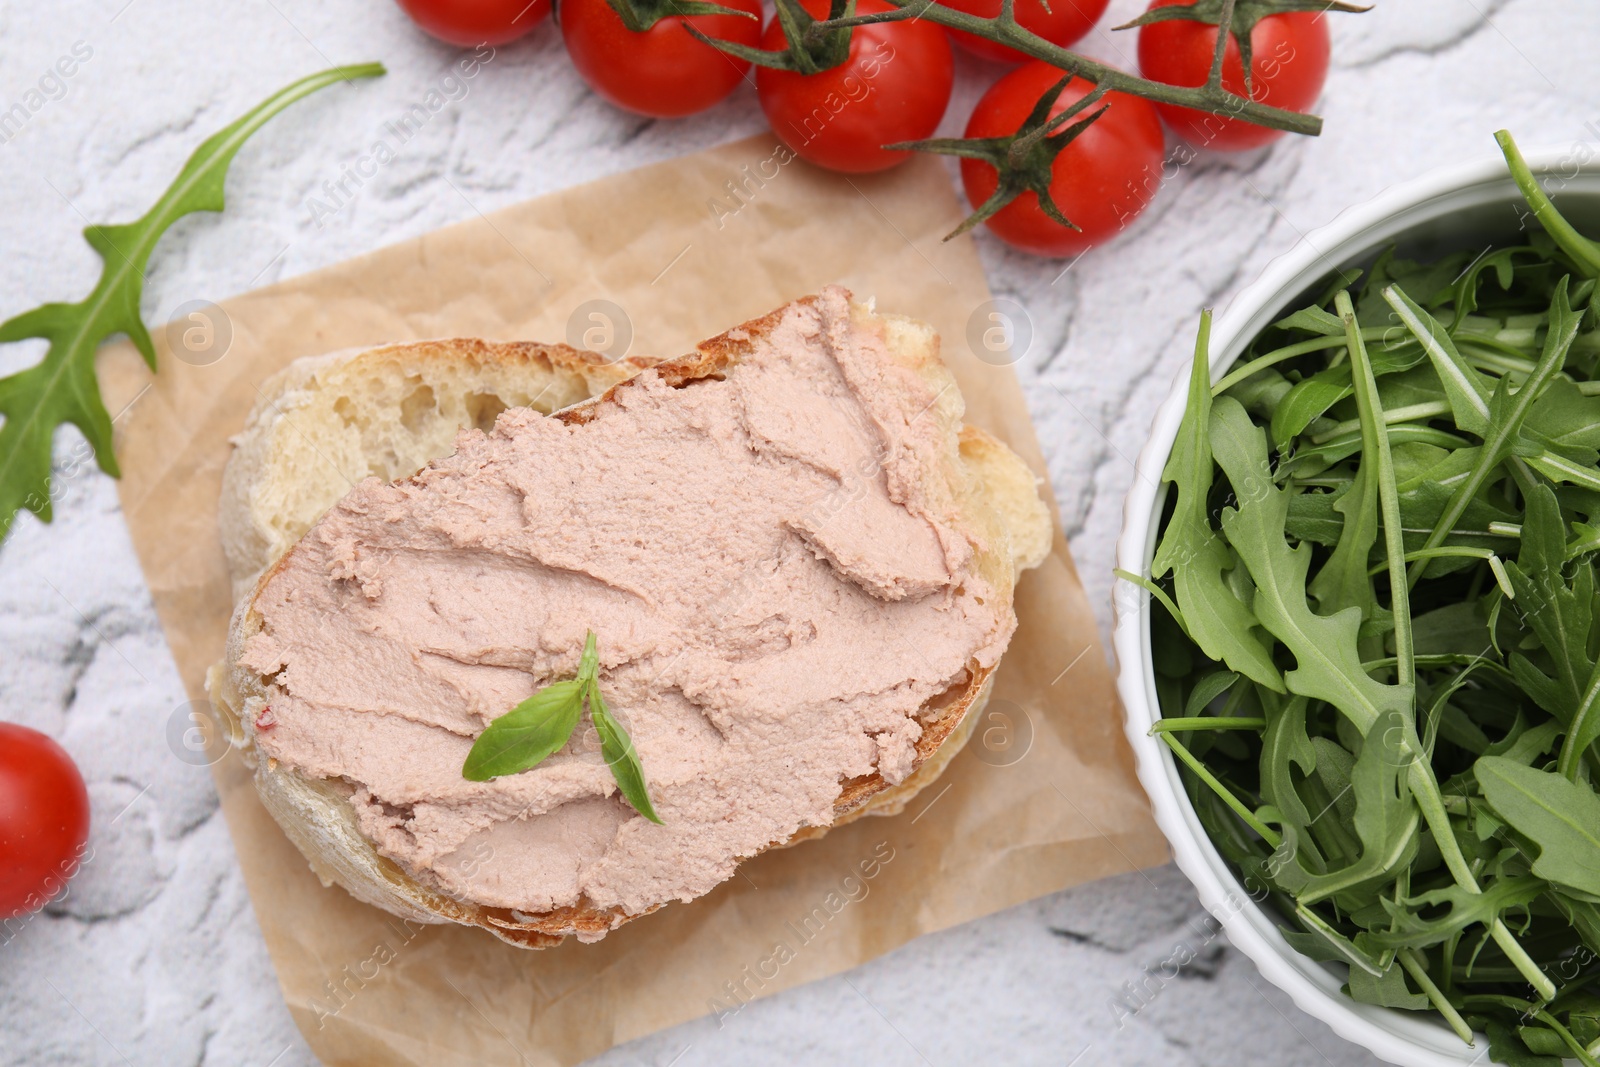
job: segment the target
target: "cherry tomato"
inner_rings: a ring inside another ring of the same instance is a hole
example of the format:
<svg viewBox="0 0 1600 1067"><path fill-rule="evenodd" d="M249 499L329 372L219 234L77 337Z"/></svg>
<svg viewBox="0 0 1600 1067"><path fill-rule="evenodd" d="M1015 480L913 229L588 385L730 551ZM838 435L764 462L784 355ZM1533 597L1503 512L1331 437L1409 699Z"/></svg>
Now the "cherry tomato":
<svg viewBox="0 0 1600 1067"><path fill-rule="evenodd" d="M754 17L719 15L667 16L643 32L630 31L607 0L561 0L558 20L570 57L585 81L598 95L615 105L640 114L666 118L679 117L702 111L728 96L746 75L750 64L693 38L683 26L686 21L708 36L754 47L761 41L761 0L714 0L725 6L748 12Z"/></svg>
<svg viewBox="0 0 1600 1067"><path fill-rule="evenodd" d="M879 23L854 28L847 60L838 66L810 75L759 67L756 73L758 97L774 133L802 158L833 170L856 173L884 170L909 157L909 151L884 151L883 144L927 138L933 134L949 102L954 78L952 50L943 29L931 22L918 20ZM774 18L763 33L762 46L770 51L785 48L784 32ZM885 0L857 0L856 15L894 10ZM827 0L801 0L806 11L818 19L827 16Z"/></svg>
<svg viewBox="0 0 1600 1067"><path fill-rule="evenodd" d="M1105 104L1108 110L1064 148L1052 164L1050 194L1059 210L1081 229L1065 228L1043 212L1033 191L1026 191L985 222L1006 243L1045 256L1070 256L1108 240L1145 208L1161 184L1165 137L1155 110L1148 101L1113 91L1084 115ZM1022 66L999 80L979 101L965 131L967 137L1000 137L1017 132L1041 97L1061 80L1062 71L1044 62ZM998 186L998 172L986 161L962 158L961 173L968 199L975 208L985 202ZM1055 116L1094 90L1091 83L1075 78L1061 91L1050 111Z"/></svg>
<svg viewBox="0 0 1600 1067"><path fill-rule="evenodd" d="M551 12L550 0L422 0L396 0L400 7L427 33L445 42L463 47L505 44L526 34Z"/></svg>
<svg viewBox="0 0 1600 1067"><path fill-rule="evenodd" d="M46 734L16 724L0 723L0 919L12 918L36 910L56 896L76 870L83 853L89 830L89 801L83 779L68 753Z"/></svg>
<svg viewBox="0 0 1600 1067"><path fill-rule="evenodd" d="M1330 42L1326 21L1320 12L1290 12L1270 15L1257 22L1249 36L1252 49L1251 84L1247 94L1237 39L1230 35L1225 52L1222 85L1230 91L1268 105L1298 112L1308 112L1322 92L1329 66ZM1152 80L1179 86L1204 85L1213 60L1218 27L1188 20L1171 20L1140 26L1137 47L1141 73ZM1259 147L1279 138L1283 132L1240 120L1168 104L1156 104L1159 113L1174 132L1197 147L1225 150L1241 150ZM1152 9L1187 0L1153 0Z"/></svg>
<svg viewBox="0 0 1600 1067"><path fill-rule="evenodd" d="M1067 47L1084 37L1103 15L1111 0L1048 0L1048 11L1043 0L1017 0L1014 11L1017 21L1024 28L1056 45ZM948 29L948 33L958 44L980 57L1010 63L1026 62L1031 58L1009 47L960 30ZM986 18L998 17L1002 0L941 0L943 6Z"/></svg>

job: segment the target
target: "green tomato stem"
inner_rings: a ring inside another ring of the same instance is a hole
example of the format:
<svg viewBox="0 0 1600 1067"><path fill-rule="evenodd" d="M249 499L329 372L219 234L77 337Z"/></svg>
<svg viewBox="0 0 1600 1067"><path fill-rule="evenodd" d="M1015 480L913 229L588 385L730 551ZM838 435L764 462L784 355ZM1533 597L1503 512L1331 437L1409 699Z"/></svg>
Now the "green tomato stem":
<svg viewBox="0 0 1600 1067"><path fill-rule="evenodd" d="M1319 117L1269 106L1223 89L1218 83L1194 87L1173 86L1132 75L1059 46L1021 27L1012 16L981 17L925 0L887 0L901 11L914 8L916 18L1002 44L1108 89L1158 102L1178 105L1292 133L1315 136L1321 133L1322 121ZM818 24L833 27L831 22Z"/></svg>

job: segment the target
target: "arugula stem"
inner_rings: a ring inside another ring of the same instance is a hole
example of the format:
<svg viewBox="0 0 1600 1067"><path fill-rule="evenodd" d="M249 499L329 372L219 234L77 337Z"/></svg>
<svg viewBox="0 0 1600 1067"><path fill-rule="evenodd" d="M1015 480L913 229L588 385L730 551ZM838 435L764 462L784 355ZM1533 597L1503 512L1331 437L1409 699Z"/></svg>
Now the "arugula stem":
<svg viewBox="0 0 1600 1067"><path fill-rule="evenodd" d="M1600 1061L1573 1036L1569 1030L1539 1005L1513 997L1493 994L1481 994L1462 997L1464 1008L1491 1004L1496 1006L1509 1007L1525 1018L1536 1018L1557 1034L1585 1067L1600 1067Z"/></svg>
<svg viewBox="0 0 1600 1067"><path fill-rule="evenodd" d="M1536 364L1535 360L1526 358L1522 351L1499 343L1487 338L1461 335L1459 349L1463 357L1478 368L1491 370L1501 374L1527 374L1532 372Z"/></svg>
<svg viewBox="0 0 1600 1067"><path fill-rule="evenodd" d="M1518 391L1509 398L1509 411L1500 419L1492 419L1476 464L1449 499L1443 514L1424 544L1423 548L1437 548L1482 487L1490 472L1504 461L1519 434L1528 412L1550 378L1563 363L1582 317L1572 313L1566 299L1567 279L1563 278L1557 285L1551 304L1551 325L1538 366ZM1411 566L1408 582L1413 586L1425 575L1429 560L1424 559Z"/></svg>
<svg viewBox="0 0 1600 1067"><path fill-rule="evenodd" d="M1405 578L1405 550L1394 466L1385 425L1385 417L1367 351L1361 336L1348 290L1342 290L1335 296L1335 307L1344 324L1349 355L1352 361L1352 379L1363 436L1363 462L1376 460L1381 519L1391 579L1391 612L1394 622L1398 683L1403 686L1415 684L1415 673L1409 591Z"/></svg>
<svg viewBox="0 0 1600 1067"><path fill-rule="evenodd" d="M1386 968L1380 966L1365 953L1360 950L1347 938L1340 934L1310 908L1298 902L1295 907L1295 915L1309 931L1317 933L1354 965L1376 978L1382 977Z"/></svg>
<svg viewBox="0 0 1600 1067"><path fill-rule="evenodd" d="M1425 962L1416 950L1408 947L1399 952L1397 958L1401 965L1424 992L1460 1039L1470 1047L1475 1047L1471 1029L1439 987L1428 974Z"/></svg>
<svg viewBox="0 0 1600 1067"><path fill-rule="evenodd" d="M1248 825L1274 850L1282 844L1281 836L1265 824L1170 732L1157 733L1184 763L1206 784Z"/></svg>
<svg viewBox="0 0 1600 1067"><path fill-rule="evenodd" d="M1342 335L1311 338L1276 349L1252 360L1230 372L1212 387L1213 396L1218 396L1234 385L1273 365L1298 356L1341 346L1347 343ZM1387 331L1375 328L1362 329L1363 340L1382 341Z"/></svg>
<svg viewBox="0 0 1600 1067"><path fill-rule="evenodd" d="M1163 718L1155 723L1149 731L1152 735L1162 733L1207 730L1265 730L1266 719L1259 717L1203 716Z"/></svg>
<svg viewBox="0 0 1600 1067"><path fill-rule="evenodd" d="M1363 455L1375 457L1378 465L1379 496L1391 579L1391 610L1395 623L1396 668L1399 685L1413 685L1416 679L1403 540L1393 465L1382 423L1382 410L1367 354L1356 327L1353 306L1346 290L1335 296L1335 306L1346 326L1357 402L1366 443ZM1415 739L1414 707L1400 743L1411 757L1407 776L1415 799L1433 833L1442 856L1458 883L1473 894L1482 893L1457 842L1431 766ZM1519 970L1547 1000L1554 997L1556 989L1499 919L1494 919L1490 933ZM1454 515L1443 527L1448 528L1456 520Z"/></svg>
<svg viewBox="0 0 1600 1067"><path fill-rule="evenodd" d="M1422 559L1449 558L1477 558L1487 562L1498 586L1510 600L1515 598L1515 593L1503 564L1498 555L1490 549L1464 546L1446 546L1433 549L1420 549L1405 553L1403 559L1407 563ZM1374 576L1388 568L1387 562L1375 565L1368 570L1369 576ZM1491 528L1490 533L1497 532Z"/></svg>
<svg viewBox="0 0 1600 1067"><path fill-rule="evenodd" d="M1383 413L1383 422L1388 425L1431 419L1450 414L1450 408L1447 402L1439 401L1394 408ZM1325 431L1312 436L1313 443L1320 445L1359 428L1361 424L1358 419L1339 423Z"/></svg>
<svg viewBox="0 0 1600 1067"><path fill-rule="evenodd" d="M1593 742L1586 737L1590 732L1590 720L1600 714L1600 669L1600 660L1597 660L1588 680L1583 697L1567 729L1557 761L1557 771L1570 781L1577 782L1581 766L1582 756Z"/></svg>
<svg viewBox="0 0 1600 1067"><path fill-rule="evenodd" d="M1115 568L1113 572L1114 576L1134 584L1147 591L1160 602L1187 636L1191 635L1182 613L1178 606L1160 586L1151 580L1120 568Z"/></svg>
<svg viewBox="0 0 1600 1067"><path fill-rule="evenodd" d="M1501 130L1494 133L1512 176L1539 223L1562 250L1574 260L1587 277L1600 276L1600 246L1581 234L1564 219L1529 168L1509 131Z"/></svg>

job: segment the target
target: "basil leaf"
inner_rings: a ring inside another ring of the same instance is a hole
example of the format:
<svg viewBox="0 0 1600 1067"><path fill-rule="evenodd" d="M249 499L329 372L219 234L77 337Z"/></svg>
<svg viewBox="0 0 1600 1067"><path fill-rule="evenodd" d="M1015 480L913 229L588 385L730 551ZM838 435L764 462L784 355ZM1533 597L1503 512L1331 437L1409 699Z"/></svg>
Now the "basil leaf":
<svg viewBox="0 0 1600 1067"><path fill-rule="evenodd" d="M601 745L602 754L611 769L620 791L633 808L653 823L662 824L651 803L641 764L627 731L609 714L597 684L591 683L589 690L590 711Z"/></svg>
<svg viewBox="0 0 1600 1067"><path fill-rule="evenodd" d="M1541 853L1531 869L1536 876L1583 893L1600 896L1600 797L1592 788L1569 781L1558 774L1532 769L1504 757L1486 756L1475 761L1474 774L1493 810L1508 824L1537 845Z"/></svg>
<svg viewBox="0 0 1600 1067"><path fill-rule="evenodd" d="M576 726L582 711L583 688L576 679L557 682L543 688L491 723L475 741L462 768L462 777L474 781L483 781L528 770L565 745Z"/></svg>

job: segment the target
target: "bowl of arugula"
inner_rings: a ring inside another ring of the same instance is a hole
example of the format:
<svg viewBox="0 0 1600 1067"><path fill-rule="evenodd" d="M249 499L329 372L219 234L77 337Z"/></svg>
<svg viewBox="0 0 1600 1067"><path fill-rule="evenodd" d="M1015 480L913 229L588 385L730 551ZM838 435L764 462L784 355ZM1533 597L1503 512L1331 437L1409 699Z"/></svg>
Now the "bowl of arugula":
<svg viewBox="0 0 1600 1067"><path fill-rule="evenodd" d="M1500 133L1501 158L1435 172L1348 210L1270 266L1215 325L1203 315L1191 368L1159 411L1127 503L1118 552L1115 643L1128 734L1156 817L1203 902L1266 977L1341 1035L1400 1065L1586 1063L1600 1061L1600 416L1600 242L1600 169L1581 148L1523 155Z"/></svg>

